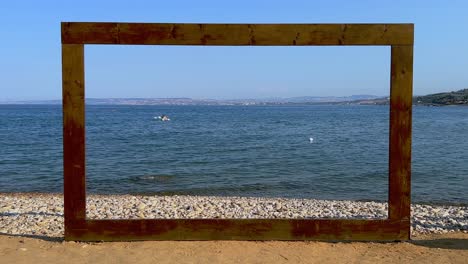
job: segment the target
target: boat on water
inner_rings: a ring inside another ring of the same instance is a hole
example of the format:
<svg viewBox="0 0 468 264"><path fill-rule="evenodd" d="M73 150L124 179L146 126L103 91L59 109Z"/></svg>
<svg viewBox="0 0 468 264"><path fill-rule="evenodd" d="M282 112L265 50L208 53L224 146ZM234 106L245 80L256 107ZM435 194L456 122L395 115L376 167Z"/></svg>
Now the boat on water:
<svg viewBox="0 0 468 264"><path fill-rule="evenodd" d="M155 119L163 121L170 121L170 118L166 115L162 115L160 116L154 117Z"/></svg>

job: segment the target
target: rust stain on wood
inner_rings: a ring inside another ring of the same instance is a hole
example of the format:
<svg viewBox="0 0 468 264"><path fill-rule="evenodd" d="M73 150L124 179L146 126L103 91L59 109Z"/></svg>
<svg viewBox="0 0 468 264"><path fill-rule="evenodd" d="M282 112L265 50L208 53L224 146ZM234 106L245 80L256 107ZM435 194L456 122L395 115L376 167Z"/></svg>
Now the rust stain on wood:
<svg viewBox="0 0 468 264"><path fill-rule="evenodd" d="M97 241L142 240L213 240L218 239L233 240L410 240L411 136L412 87L413 59L413 24L218 24L130 23L62 22L62 66L63 112L65 240ZM130 220L87 220L85 216L86 199L85 186L85 101L84 44L159 45L222 45L226 46L247 45L273 46L316 45L391 45L391 82L389 158L389 218L385 220L305 219L152 219Z"/></svg>

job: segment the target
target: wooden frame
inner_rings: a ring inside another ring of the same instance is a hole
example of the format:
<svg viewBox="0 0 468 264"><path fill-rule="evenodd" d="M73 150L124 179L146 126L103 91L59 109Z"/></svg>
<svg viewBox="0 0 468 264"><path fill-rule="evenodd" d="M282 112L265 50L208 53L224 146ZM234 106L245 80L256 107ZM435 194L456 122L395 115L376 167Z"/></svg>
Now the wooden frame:
<svg viewBox="0 0 468 264"><path fill-rule="evenodd" d="M127 240L282 240L410 240L410 195L413 51L413 24L161 24L139 23L101 23L63 22L61 26L62 44L63 120L64 172L64 196L65 240L98 241ZM314 219L178 219L92 220L86 219L85 164L85 105L84 48L86 44L155 45L262 45L266 46L323 45L384 45L391 46L389 173L388 219L378 220Z"/></svg>

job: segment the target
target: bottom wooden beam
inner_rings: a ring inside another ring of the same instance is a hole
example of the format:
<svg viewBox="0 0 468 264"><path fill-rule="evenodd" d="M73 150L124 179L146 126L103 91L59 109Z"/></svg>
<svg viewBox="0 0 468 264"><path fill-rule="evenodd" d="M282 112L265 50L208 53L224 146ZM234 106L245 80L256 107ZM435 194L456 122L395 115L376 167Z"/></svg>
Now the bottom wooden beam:
<svg viewBox="0 0 468 264"><path fill-rule="evenodd" d="M392 220L356 220L334 219L149 219L127 220L106 220L87 220L85 225L79 229L69 229L65 235L65 240L87 241L120 241L143 240L333 240L386 241L409 240L409 223Z"/></svg>

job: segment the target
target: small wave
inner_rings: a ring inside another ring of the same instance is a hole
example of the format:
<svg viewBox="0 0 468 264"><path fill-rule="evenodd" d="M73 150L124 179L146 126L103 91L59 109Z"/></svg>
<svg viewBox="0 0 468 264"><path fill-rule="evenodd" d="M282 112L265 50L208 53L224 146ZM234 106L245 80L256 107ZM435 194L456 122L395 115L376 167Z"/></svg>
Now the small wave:
<svg viewBox="0 0 468 264"><path fill-rule="evenodd" d="M181 188L173 188L157 191L151 192L152 195L205 195L234 196L238 195L257 196L270 196L278 186L274 184L267 184L256 183L252 184L245 184L234 186L209 186L203 187Z"/></svg>
<svg viewBox="0 0 468 264"><path fill-rule="evenodd" d="M144 176L140 176L134 177L134 179L139 180L152 181L161 182L165 182L169 181L174 178L174 175L142 175Z"/></svg>

